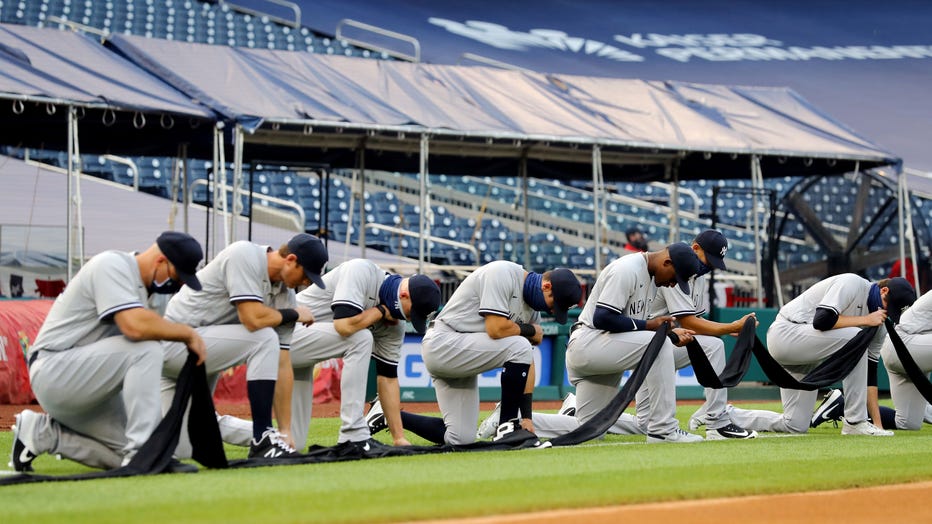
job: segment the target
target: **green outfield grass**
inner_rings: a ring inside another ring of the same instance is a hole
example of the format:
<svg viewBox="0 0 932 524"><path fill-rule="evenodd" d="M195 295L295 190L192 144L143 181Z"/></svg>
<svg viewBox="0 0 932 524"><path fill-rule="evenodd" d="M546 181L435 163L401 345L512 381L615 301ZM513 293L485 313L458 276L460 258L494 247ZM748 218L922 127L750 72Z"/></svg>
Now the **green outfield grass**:
<svg viewBox="0 0 932 524"><path fill-rule="evenodd" d="M228 471L203 470L195 474L0 487L0 511L4 522L106 523L147 522L289 523L294 522L378 522L485 515L550 509L869 486L932 479L932 427L917 432L897 431L893 438L845 437L829 423L803 436L766 436L750 441L646 446L643 437L613 436L577 447L503 452L459 453ZM334 445L339 419L332 418L314 420L309 442ZM34 464L41 474L69 474L87 470L73 463L42 455ZM0 446L7 461L13 433L0 432ZM697 406L680 406L677 414L683 425ZM741 407L779 409L779 403L741 403ZM244 458L246 449L227 447L229 458ZM425 443L412 436L412 444ZM376 438L389 441L384 433Z"/></svg>

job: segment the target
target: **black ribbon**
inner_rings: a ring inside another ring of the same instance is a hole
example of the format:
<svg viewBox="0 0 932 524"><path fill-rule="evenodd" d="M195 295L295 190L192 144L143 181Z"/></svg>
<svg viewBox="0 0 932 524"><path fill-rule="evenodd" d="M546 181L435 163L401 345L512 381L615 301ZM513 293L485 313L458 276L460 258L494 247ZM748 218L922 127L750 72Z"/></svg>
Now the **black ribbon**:
<svg viewBox="0 0 932 524"><path fill-rule="evenodd" d="M887 332L898 358L906 373L917 389L927 402L932 403L932 384L929 380L927 373L923 372L911 355L908 349L895 329L892 321L888 317L885 321Z"/></svg>
<svg viewBox="0 0 932 524"><path fill-rule="evenodd" d="M593 417L571 432L548 441L554 446L566 446L580 444L600 437L605 434L634 399L637 391L641 386L661 349L667 340L668 324L664 323L657 331L646 348L643 356L631 375L608 405Z"/></svg>

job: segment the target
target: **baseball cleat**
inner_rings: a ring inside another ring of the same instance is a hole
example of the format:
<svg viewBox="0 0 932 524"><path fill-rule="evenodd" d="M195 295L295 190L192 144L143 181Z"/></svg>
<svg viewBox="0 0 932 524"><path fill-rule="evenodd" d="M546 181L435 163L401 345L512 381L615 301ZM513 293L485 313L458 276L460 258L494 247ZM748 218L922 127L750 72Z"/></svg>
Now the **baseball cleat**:
<svg viewBox="0 0 932 524"><path fill-rule="evenodd" d="M704 440L701 436L690 433L678 428L668 434L662 435L648 434L646 441L648 444L657 443L691 443L700 442Z"/></svg>
<svg viewBox="0 0 932 524"><path fill-rule="evenodd" d="M719 440L742 439L752 439L758 436L757 432L752 430L750 431L734 424L730 424L724 427L713 429L710 428L706 430L706 440Z"/></svg>
<svg viewBox="0 0 932 524"><path fill-rule="evenodd" d="M287 458L298 454L295 449L288 445L282 438L282 434L276 428L268 428L262 435L261 439L257 442L253 438L249 447L248 458L266 458L270 459Z"/></svg>
<svg viewBox="0 0 932 524"><path fill-rule="evenodd" d="M338 455L344 457L348 456L366 458L380 457L385 455L394 449L372 438L361 441L345 441L338 444L335 449Z"/></svg>
<svg viewBox="0 0 932 524"><path fill-rule="evenodd" d="M855 424L851 424L846 421L843 422L842 435L856 435L881 437L894 436L894 432L892 431L882 429L865 420Z"/></svg>
<svg viewBox="0 0 932 524"><path fill-rule="evenodd" d="M369 428L370 434L375 434L386 429L387 429L387 424L382 406L378 396L371 402L369 411L366 416L366 421Z"/></svg>
<svg viewBox="0 0 932 524"><path fill-rule="evenodd" d="M576 397L573 392L568 393L563 402L559 411L559 415L571 416L575 416L576 410Z"/></svg>
<svg viewBox="0 0 932 524"><path fill-rule="evenodd" d="M542 443L534 433L525 429L521 425L521 419L515 418L499 425L496 430L493 442L504 444L521 444L525 447L542 449L552 447L549 442Z"/></svg>
<svg viewBox="0 0 932 524"><path fill-rule="evenodd" d="M32 462L38 455L28 448L22 438L22 434L27 424L32 421L26 419L30 419L38 414L30 410L25 410L15 416L15 423L12 427L13 435L13 443L10 463L7 465L18 472L33 472Z"/></svg>
<svg viewBox="0 0 932 524"><path fill-rule="evenodd" d="M836 428L844 413L844 398L841 390L837 389L831 389L826 394L822 402L812 415L810 427L814 428L829 420L834 422Z"/></svg>
<svg viewBox="0 0 932 524"><path fill-rule="evenodd" d="M499 425L501 402L498 402L491 414L481 423L477 431L477 439L485 439L491 437L496 434L496 431Z"/></svg>
<svg viewBox="0 0 932 524"><path fill-rule="evenodd" d="M690 431L696 431L702 426L707 425L707 420L702 416L698 417L690 417L688 423L688 427Z"/></svg>

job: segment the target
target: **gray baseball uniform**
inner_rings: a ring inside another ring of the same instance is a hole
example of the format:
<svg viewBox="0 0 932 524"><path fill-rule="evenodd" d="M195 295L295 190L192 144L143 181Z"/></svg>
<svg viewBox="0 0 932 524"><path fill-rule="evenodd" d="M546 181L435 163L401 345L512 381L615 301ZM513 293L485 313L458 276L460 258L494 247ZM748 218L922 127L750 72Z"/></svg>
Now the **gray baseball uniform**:
<svg viewBox="0 0 932 524"><path fill-rule="evenodd" d="M131 253L106 251L92 258L77 274L52 306L30 350L30 381L37 398L45 412L31 437L30 450L58 454L92 467L110 469L119 467L124 460L130 458L149 437L161 419L158 388L161 365L161 349L158 341L133 342L122 335L113 318L119 312L144 306L149 298L135 258Z"/></svg>
<svg viewBox="0 0 932 524"><path fill-rule="evenodd" d="M388 325L380 321L368 329L362 329L347 338L339 334L333 326L333 306L348 306L360 312L378 305L380 286L388 274L374 263L364 259L353 259L339 265L323 276L326 290L313 285L297 295L297 303L311 309L316 321L311 326L295 325L291 348L291 357L295 378L292 400L292 421L291 434L298 446L303 446L307 439L313 404L313 371L316 364L331 358L343 358L343 366L340 382L341 392L341 426L338 442L367 440L370 436L364 415L365 396L370 356L397 366L404 335L405 324ZM240 424L239 436L227 441L236 444L243 444L242 440L250 438L249 428ZM238 423L227 418L224 425Z"/></svg>
<svg viewBox="0 0 932 524"><path fill-rule="evenodd" d="M577 408L575 417L535 413L533 421L538 435L544 437L558 436L574 429L594 416L606 406L617 393L624 372L637 366L654 335L653 331L645 330L614 333L593 328L593 319L597 305L633 319L647 320L658 289L648 270L646 254L634 253L620 258L606 266L598 277L568 342L566 360L569 379L576 388ZM646 418L647 431L654 435L668 435L679 428L675 415L675 391L674 344L667 339L646 377L643 386L654 401Z"/></svg>
<svg viewBox="0 0 932 524"><path fill-rule="evenodd" d="M707 314L710 306L708 281L706 274L692 278L690 282L691 295L687 295L678 288L661 288L653 305L654 310L651 316L670 315L676 317L689 316L703 316ZM697 417L701 416L706 420L708 429L720 429L732 423L731 419L726 412L728 393L726 388L719 389L705 388L704 393L706 401L693 416ZM695 335L695 340L699 343L716 373L720 374L724 369L726 361L724 341L719 336ZM676 347L674 351L674 359L676 370L691 365L686 347ZM639 417L643 406L649 406L649 399L642 388L636 399Z"/></svg>
<svg viewBox="0 0 932 524"><path fill-rule="evenodd" d="M540 315L523 300L523 289L526 271L522 266L508 261L494 261L479 268L467 277L458 287L436 319L429 327L422 341L422 353L425 365L433 380L439 406L446 426L445 441L456 446L475 442L479 410L478 374L501 367L507 362L531 365L533 347L527 338L518 335L493 340L486 331L484 315L502 316L519 323L535 324L540 322Z"/></svg>
<svg viewBox="0 0 932 524"><path fill-rule="evenodd" d="M296 304L294 292L282 283L272 283L269 278L267 255L270 248L239 240L225 248L208 264L197 273L203 289L197 292L185 286L170 300L165 315L168 320L187 324L197 329L207 348L205 370L211 385L215 385L219 372L245 362L247 366L247 380L278 380L279 349L289 349L292 335L292 326L269 327L251 331L239 322L236 303L242 301L259 301L272 308L293 308ZM163 341L164 362L162 376L162 409L167 412L173 398L176 380L187 357L187 349L183 343ZM190 457L190 443L183 431L176 454L180 458ZM228 429L221 424L221 433ZM235 425L228 431L236 431Z"/></svg>
<svg viewBox="0 0 932 524"><path fill-rule="evenodd" d="M891 395L896 411L896 428L901 429L916 430L920 429L929 410L929 404L908 377L888 337L887 336L880 352L890 380ZM902 315L896 329L917 365L927 374L932 370L932 290L924 294L909 308Z"/></svg>
<svg viewBox="0 0 932 524"><path fill-rule="evenodd" d="M848 273L830 277L816 284L782 307L776 319L767 331L767 347L772 356L796 378L802 378L817 365L844 346L861 330L857 326L819 331L812 324L817 308L831 309L840 316L862 316L868 314L868 297L872 283L857 275ZM732 420L737 424L748 429L780 432L803 433L808 431L819 392L787 389L781 389L783 414L762 410L747 410L736 408L730 411ZM879 355L885 331L881 328L871 343L867 352L859 363L843 381L845 400L845 420L852 425L867 419L867 357Z"/></svg>

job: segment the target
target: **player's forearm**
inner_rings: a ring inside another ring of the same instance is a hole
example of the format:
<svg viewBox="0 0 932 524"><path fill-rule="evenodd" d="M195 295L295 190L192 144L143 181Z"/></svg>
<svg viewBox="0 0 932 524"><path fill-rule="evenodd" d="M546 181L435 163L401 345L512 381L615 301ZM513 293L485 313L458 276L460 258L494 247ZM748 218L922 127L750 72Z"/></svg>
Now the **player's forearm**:
<svg viewBox="0 0 932 524"><path fill-rule="evenodd" d="M739 331L730 323L722 323L711 321L707 319L693 315L682 316L677 318L681 327L691 330L700 335L717 336L721 336Z"/></svg>
<svg viewBox="0 0 932 524"><path fill-rule="evenodd" d="M384 318L383 312L377 307L373 307L365 310L354 316L333 320L334 329L343 337L348 337L363 329L366 329Z"/></svg>
<svg viewBox="0 0 932 524"><path fill-rule="evenodd" d="M187 342L194 336L195 332L192 327L182 324L168 321L154 312L144 308L136 308L118 312L114 320L123 335L133 341L156 340L163 340Z"/></svg>
<svg viewBox="0 0 932 524"><path fill-rule="evenodd" d="M397 378L377 376L377 387L379 399L381 403L386 422L394 443L397 445L402 444L407 442L405 435L400 413L400 390Z"/></svg>

